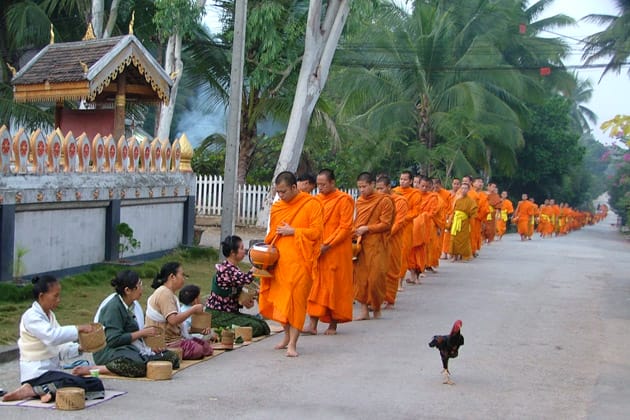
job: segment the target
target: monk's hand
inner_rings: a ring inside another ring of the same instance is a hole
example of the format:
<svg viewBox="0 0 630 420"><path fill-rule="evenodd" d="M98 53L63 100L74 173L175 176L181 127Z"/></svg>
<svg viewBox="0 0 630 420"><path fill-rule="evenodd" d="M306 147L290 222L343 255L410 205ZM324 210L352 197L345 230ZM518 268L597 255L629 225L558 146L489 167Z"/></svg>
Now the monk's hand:
<svg viewBox="0 0 630 420"><path fill-rule="evenodd" d="M320 249L320 255L322 255L326 253L331 247L330 245L322 244L321 248Z"/></svg>
<svg viewBox="0 0 630 420"><path fill-rule="evenodd" d="M279 226L278 227L276 231L279 234L285 236L289 236L294 235L295 231L295 229L285 222L283 222L283 224Z"/></svg>
<svg viewBox="0 0 630 420"><path fill-rule="evenodd" d="M355 235L357 236L361 236L367 233L368 233L369 229L368 226L364 225L359 227L355 230Z"/></svg>

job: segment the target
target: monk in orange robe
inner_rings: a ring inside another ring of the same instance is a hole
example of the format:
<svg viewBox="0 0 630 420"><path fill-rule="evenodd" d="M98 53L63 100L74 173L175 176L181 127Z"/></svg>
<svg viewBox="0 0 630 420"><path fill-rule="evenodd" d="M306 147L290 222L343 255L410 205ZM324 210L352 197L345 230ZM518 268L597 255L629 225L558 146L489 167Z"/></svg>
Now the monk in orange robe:
<svg viewBox="0 0 630 420"><path fill-rule="evenodd" d="M556 204L556 203L554 199L550 199L549 206L550 204L551 210L551 223L553 228L553 232L555 236L558 236L559 232L560 205Z"/></svg>
<svg viewBox="0 0 630 420"><path fill-rule="evenodd" d="M439 266L439 260L443 257L442 252L443 240L446 230L446 220L448 215L451 211L453 205L450 192L442 187L441 179L437 178L433 178L433 191L439 196L439 210L435 221L437 228L437 237L433 244L430 266L435 267Z"/></svg>
<svg viewBox="0 0 630 420"><path fill-rule="evenodd" d="M454 201L455 203L455 196L457 192L461 185L461 181L457 178L452 179L452 188L449 192L450 199L449 200L449 205L446 217L447 222L443 233L442 250L441 259L449 259L449 253L451 240L450 225L450 220L452 220Z"/></svg>
<svg viewBox="0 0 630 420"><path fill-rule="evenodd" d="M501 206L500 217L497 218L497 235L500 241L506 232L507 228L507 223L509 219L510 215L514 213L513 203L509 200L507 191L502 191L501 196Z"/></svg>
<svg viewBox="0 0 630 420"><path fill-rule="evenodd" d="M477 200L478 210L476 217L471 222L471 243L473 254L476 258L482 245L482 223L486 220L488 213L488 201L487 196L483 190L484 182L482 178L475 178L472 184L472 188L468 195Z"/></svg>
<svg viewBox="0 0 630 420"><path fill-rule="evenodd" d="M501 197L499 196L496 184L491 182L488 186L486 193L488 213L482 225L482 236L485 243L489 244L494 241L494 237L496 236L496 223L501 210Z"/></svg>
<svg viewBox="0 0 630 420"><path fill-rule="evenodd" d="M529 200L532 205L532 215L530 216L530 220L528 230L528 240L532 240L531 239L534 233L536 220L537 220L540 214L540 210L538 205L536 205L534 197L530 197Z"/></svg>
<svg viewBox="0 0 630 420"><path fill-rule="evenodd" d="M552 235L554 230L553 221L553 210L550 204L550 199L545 199L543 203L539 209L539 214L537 230L541 238L550 238Z"/></svg>
<svg viewBox="0 0 630 420"><path fill-rule="evenodd" d="M284 328L284 340L274 348L279 349L287 349L286 355L290 357L298 357L297 346L298 338L306 317L307 301L313 281L318 275L317 265L322 241L323 223L322 206L315 197L298 190L296 176L290 172L280 172L275 181L276 192L280 199L272 205L270 219L270 229L265 238L265 243L274 244L280 255L271 277L262 277L259 298L259 309L263 316L280 322Z"/></svg>
<svg viewBox="0 0 630 420"><path fill-rule="evenodd" d="M403 241L402 245L403 261L400 274L401 282L399 286L399 291L402 291L402 279L406 276L407 270L409 270L414 259L412 253L413 229L413 221L419 213L421 200L419 191L413 187L413 174L407 170L400 173L399 186L392 189L395 193L400 194L407 200L408 208L405 225L403 233Z"/></svg>
<svg viewBox="0 0 630 420"><path fill-rule="evenodd" d="M558 223L559 225L559 234L562 235L566 235L568 230L567 228L568 210L569 210L566 203L561 203L560 206L560 214Z"/></svg>
<svg viewBox="0 0 630 420"><path fill-rule="evenodd" d="M432 191L432 183L427 177L421 176L419 179L418 187L420 191L421 202L420 203L420 212L413 222L413 233L412 252L413 260L410 267L411 273L411 282L415 284L420 284L420 278L425 277L424 272L429 266L429 252L431 248L432 241L437 241L437 228L435 224L439 208L437 194Z"/></svg>
<svg viewBox="0 0 630 420"><path fill-rule="evenodd" d="M468 183L462 183L454 198L455 201L453 211L452 218L449 223L451 227L449 232L452 236L450 252L453 261L461 260L465 261L472 258L472 252L470 236L470 222L475 217L477 210L477 202L468 196L470 187Z"/></svg>
<svg viewBox="0 0 630 420"><path fill-rule="evenodd" d="M387 195L376 191L374 177L371 173L362 172L357 179L357 185L360 195L356 202L356 211L354 236L360 240L361 248L354 266L354 296L361 306L360 313L356 320L369 320L369 313L368 304L374 309L374 318L381 318L381 308L386 292L386 279L389 261L389 246L388 246L390 231L394 221L394 205L392 199Z"/></svg>
<svg viewBox="0 0 630 420"><path fill-rule="evenodd" d="M328 168L319 172L316 179L317 187L320 193L315 197L322 203L324 226L319 262L319 276L314 279L308 299L307 312L310 319L310 323L304 332L316 335L319 320L329 324L326 335L333 335L337 333L337 324L351 321L353 316L353 291L352 237L353 223L354 201L350 195L337 189L334 172Z"/></svg>
<svg viewBox="0 0 630 420"><path fill-rule="evenodd" d="M517 231L521 237L521 241L525 241L529 235L530 218L534 215L535 211L534 206L528 199L528 194L522 194L522 200L517 204L517 208L514 212L512 219L513 222L517 223Z"/></svg>
<svg viewBox="0 0 630 420"><path fill-rule="evenodd" d="M406 216L408 208L406 199L400 194L393 192L391 185L391 179L386 175L380 175L377 179L375 187L378 192L388 195L393 201L395 209L395 218L390 233L388 245L389 247L389 262L387 274L385 301L384 309L393 309L394 307L400 280L400 275L403 258L402 249L403 235L406 222Z"/></svg>

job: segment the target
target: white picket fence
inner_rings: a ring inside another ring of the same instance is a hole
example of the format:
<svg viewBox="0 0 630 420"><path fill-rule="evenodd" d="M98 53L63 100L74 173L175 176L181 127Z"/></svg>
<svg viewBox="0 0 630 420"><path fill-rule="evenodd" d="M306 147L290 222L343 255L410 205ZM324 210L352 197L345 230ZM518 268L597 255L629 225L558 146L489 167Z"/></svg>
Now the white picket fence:
<svg viewBox="0 0 630 420"><path fill-rule="evenodd" d="M196 181L197 188L196 195L196 214L206 216L221 216L223 208L222 200L223 198L223 186L224 184L222 176L213 176L199 175ZM270 185L253 185L246 184L237 186L237 214L236 223L242 225L252 225L256 223L259 211L262 209L265 198L269 192ZM358 189L343 190L356 198L358 195ZM315 190L313 194L318 193Z"/></svg>

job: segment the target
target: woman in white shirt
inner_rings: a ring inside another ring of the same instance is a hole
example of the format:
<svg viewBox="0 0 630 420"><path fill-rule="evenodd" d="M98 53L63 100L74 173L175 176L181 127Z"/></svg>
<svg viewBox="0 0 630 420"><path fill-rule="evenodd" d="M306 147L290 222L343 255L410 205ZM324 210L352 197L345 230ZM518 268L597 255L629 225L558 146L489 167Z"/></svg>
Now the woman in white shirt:
<svg viewBox="0 0 630 420"><path fill-rule="evenodd" d="M68 387L79 387L84 389L86 399L96 399L104 397L104 388L102 382L97 378L76 376L63 372L60 361L66 359L76 357L82 353L77 342L79 332L90 333L93 329L92 325L63 326L59 325L53 312L60 302L61 285L57 279L51 276L44 276L32 278L34 303L22 316L19 327L20 335L18 342L20 354L20 373L22 386L3 397L3 401L13 401L36 397L40 398L42 402L54 401L57 389Z"/></svg>

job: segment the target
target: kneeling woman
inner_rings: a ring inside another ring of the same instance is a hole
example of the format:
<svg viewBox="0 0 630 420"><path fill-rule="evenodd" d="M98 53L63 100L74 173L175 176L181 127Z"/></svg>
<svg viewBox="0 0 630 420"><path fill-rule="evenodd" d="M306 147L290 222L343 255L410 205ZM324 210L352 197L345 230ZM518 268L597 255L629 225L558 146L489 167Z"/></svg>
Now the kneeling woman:
<svg viewBox="0 0 630 420"><path fill-rule="evenodd" d="M269 335L270 331L268 324L263 320L248 314L240 313L239 309L241 306L238 300L239 295L243 287L251 283L254 279L252 272L244 273L236 266L244 259L245 251L243 242L239 236L229 236L221 243L222 253L227 259L221 263L216 265L216 274L213 279L211 292L206 305L206 310L212 314L212 327L229 327L233 325L244 326L252 326L253 336ZM248 307L253 306L253 300Z"/></svg>
<svg viewBox="0 0 630 420"><path fill-rule="evenodd" d="M79 332L88 333L93 331L93 327L89 325L69 326L59 326L53 311L58 305L60 301L61 285L55 277L45 275L33 278L33 295L35 300L32 305L22 316L19 327L20 335L18 341L18 345L20 353L20 373L22 386L16 390L4 396L3 401L12 401L35 397L39 396L42 402L49 402L54 400L58 389L66 387L77 387L85 389L85 399L96 399L104 397L104 388L100 379L91 377L85 378L63 372L61 367L60 360L73 358L82 354L77 342Z"/></svg>
<svg viewBox="0 0 630 420"><path fill-rule="evenodd" d="M169 262L164 265L154 280L152 286L156 290L148 299L147 304L145 325L159 327L165 329L165 340L168 348L180 347L183 351L183 359L189 360L202 358L212 354L212 348L210 344L198 338L184 338L182 334L182 323L194 313L201 313L204 309L202 304L193 305L187 310L180 313L178 300L175 294L184 284L185 276L181 264L176 262Z"/></svg>
<svg viewBox="0 0 630 420"><path fill-rule="evenodd" d="M143 341L144 337L155 336L158 331L156 327L148 327L140 329L134 311L135 302L143 295L142 281L135 272L128 270L119 273L111 282L116 292L100 309L97 315L97 321L104 326L106 337L106 348L93 354L94 360L100 373L108 373L112 372L118 375L128 377L146 377L146 364L150 361L170 361L174 369L179 368L179 359L176 353L163 349L150 349ZM78 373L88 373L94 367L82 367L74 370Z"/></svg>

